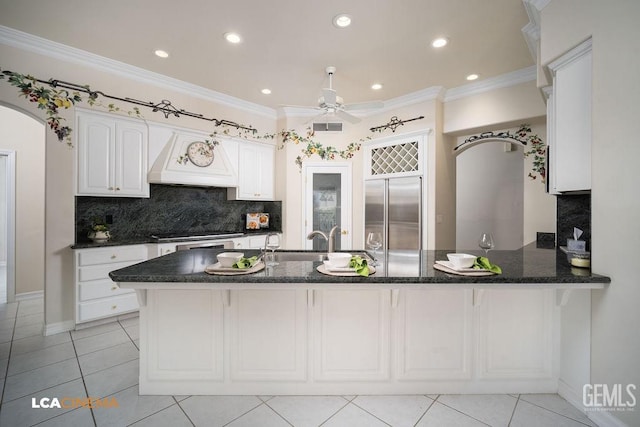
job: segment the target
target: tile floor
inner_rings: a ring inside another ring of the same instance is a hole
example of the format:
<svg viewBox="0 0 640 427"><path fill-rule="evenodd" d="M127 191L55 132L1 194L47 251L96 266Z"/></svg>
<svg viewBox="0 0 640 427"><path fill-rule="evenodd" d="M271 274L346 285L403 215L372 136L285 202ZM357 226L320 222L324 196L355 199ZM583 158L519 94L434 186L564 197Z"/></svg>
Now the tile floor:
<svg viewBox="0 0 640 427"><path fill-rule="evenodd" d="M139 396L137 388L138 368L138 318L132 318L81 330L43 337L41 331L43 320L42 299L0 305L0 426L63 426L67 427L102 426L207 426L260 426L340 426L349 427L402 426L437 427L456 426L595 426L584 415L557 395L456 395L356 396ZM32 409L32 397L116 397L120 408Z"/></svg>

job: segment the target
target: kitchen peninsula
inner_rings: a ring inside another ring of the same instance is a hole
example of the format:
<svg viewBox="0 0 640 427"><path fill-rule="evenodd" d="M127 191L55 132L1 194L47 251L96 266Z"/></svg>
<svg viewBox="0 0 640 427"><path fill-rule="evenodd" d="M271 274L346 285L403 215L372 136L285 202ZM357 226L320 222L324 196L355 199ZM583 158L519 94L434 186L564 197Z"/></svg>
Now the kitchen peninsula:
<svg viewBox="0 0 640 427"><path fill-rule="evenodd" d="M485 277L464 277L435 271L433 262L446 259L446 251L395 251L388 254L370 277L327 276L316 271L321 261L282 261L277 265L251 275L223 276L205 274L204 268L216 262L217 249L198 249L174 253L109 273L120 287L136 289L140 306L140 394L375 394L454 393L560 393L572 400L589 379L590 329L590 290L604 288L611 279L569 266L564 254L554 249L537 249L531 245L518 251L491 251L491 261L501 266L504 274Z"/></svg>

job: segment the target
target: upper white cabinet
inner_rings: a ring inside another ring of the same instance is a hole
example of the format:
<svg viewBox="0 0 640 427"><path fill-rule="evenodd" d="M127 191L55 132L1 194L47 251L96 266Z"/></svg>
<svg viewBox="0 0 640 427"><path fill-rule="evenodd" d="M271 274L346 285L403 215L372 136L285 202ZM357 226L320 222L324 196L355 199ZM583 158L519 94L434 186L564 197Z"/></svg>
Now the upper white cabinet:
<svg viewBox="0 0 640 427"><path fill-rule="evenodd" d="M275 146L272 144L247 141L240 141L238 148L238 187L228 189L228 198L235 200L273 200L275 195L274 192L274 174Z"/></svg>
<svg viewBox="0 0 640 427"><path fill-rule="evenodd" d="M548 65L553 74L553 90L548 104L549 150L549 192L556 193L591 190L591 129L592 63L591 40L588 40Z"/></svg>
<svg viewBox="0 0 640 427"><path fill-rule="evenodd" d="M90 112L78 111L77 116L78 137L77 142L77 195L92 196L149 197L149 185L147 181L148 159L148 129L146 124L137 120L131 120L114 116Z"/></svg>

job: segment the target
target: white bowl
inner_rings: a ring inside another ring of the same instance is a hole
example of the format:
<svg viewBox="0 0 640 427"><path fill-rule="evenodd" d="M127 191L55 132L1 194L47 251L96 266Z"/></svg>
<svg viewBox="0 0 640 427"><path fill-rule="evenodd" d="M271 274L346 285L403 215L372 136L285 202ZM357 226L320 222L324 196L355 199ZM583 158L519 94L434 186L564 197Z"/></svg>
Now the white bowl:
<svg viewBox="0 0 640 427"><path fill-rule="evenodd" d="M333 252L327 254L328 259L331 265L331 266L340 268L343 267L348 267L352 256L350 253L337 252Z"/></svg>
<svg viewBox="0 0 640 427"><path fill-rule="evenodd" d="M461 253L451 253L446 255L450 262L457 268L468 268L472 267L477 257L473 255Z"/></svg>
<svg viewBox="0 0 640 427"><path fill-rule="evenodd" d="M229 252L224 252L217 255L217 258L220 263L222 267L231 267L243 257L245 253Z"/></svg>

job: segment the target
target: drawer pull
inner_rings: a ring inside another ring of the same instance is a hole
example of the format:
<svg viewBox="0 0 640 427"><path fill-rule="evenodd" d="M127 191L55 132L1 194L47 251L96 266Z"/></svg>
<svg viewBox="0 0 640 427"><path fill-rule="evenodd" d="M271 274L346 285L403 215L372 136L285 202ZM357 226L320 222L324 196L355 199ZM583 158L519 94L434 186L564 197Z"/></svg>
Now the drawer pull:
<svg viewBox="0 0 640 427"><path fill-rule="evenodd" d="M120 188L118 187L115 188L116 191L120 191Z"/></svg>
<svg viewBox="0 0 640 427"><path fill-rule="evenodd" d="M114 286L110 289L113 291L117 290L118 289L117 286Z"/></svg>
<svg viewBox="0 0 640 427"><path fill-rule="evenodd" d="M117 305L112 305L111 309L113 310L117 309Z"/></svg>
<svg viewBox="0 0 640 427"><path fill-rule="evenodd" d="M111 259L116 259L117 257L117 255L116 254L112 254L111 257Z"/></svg>

